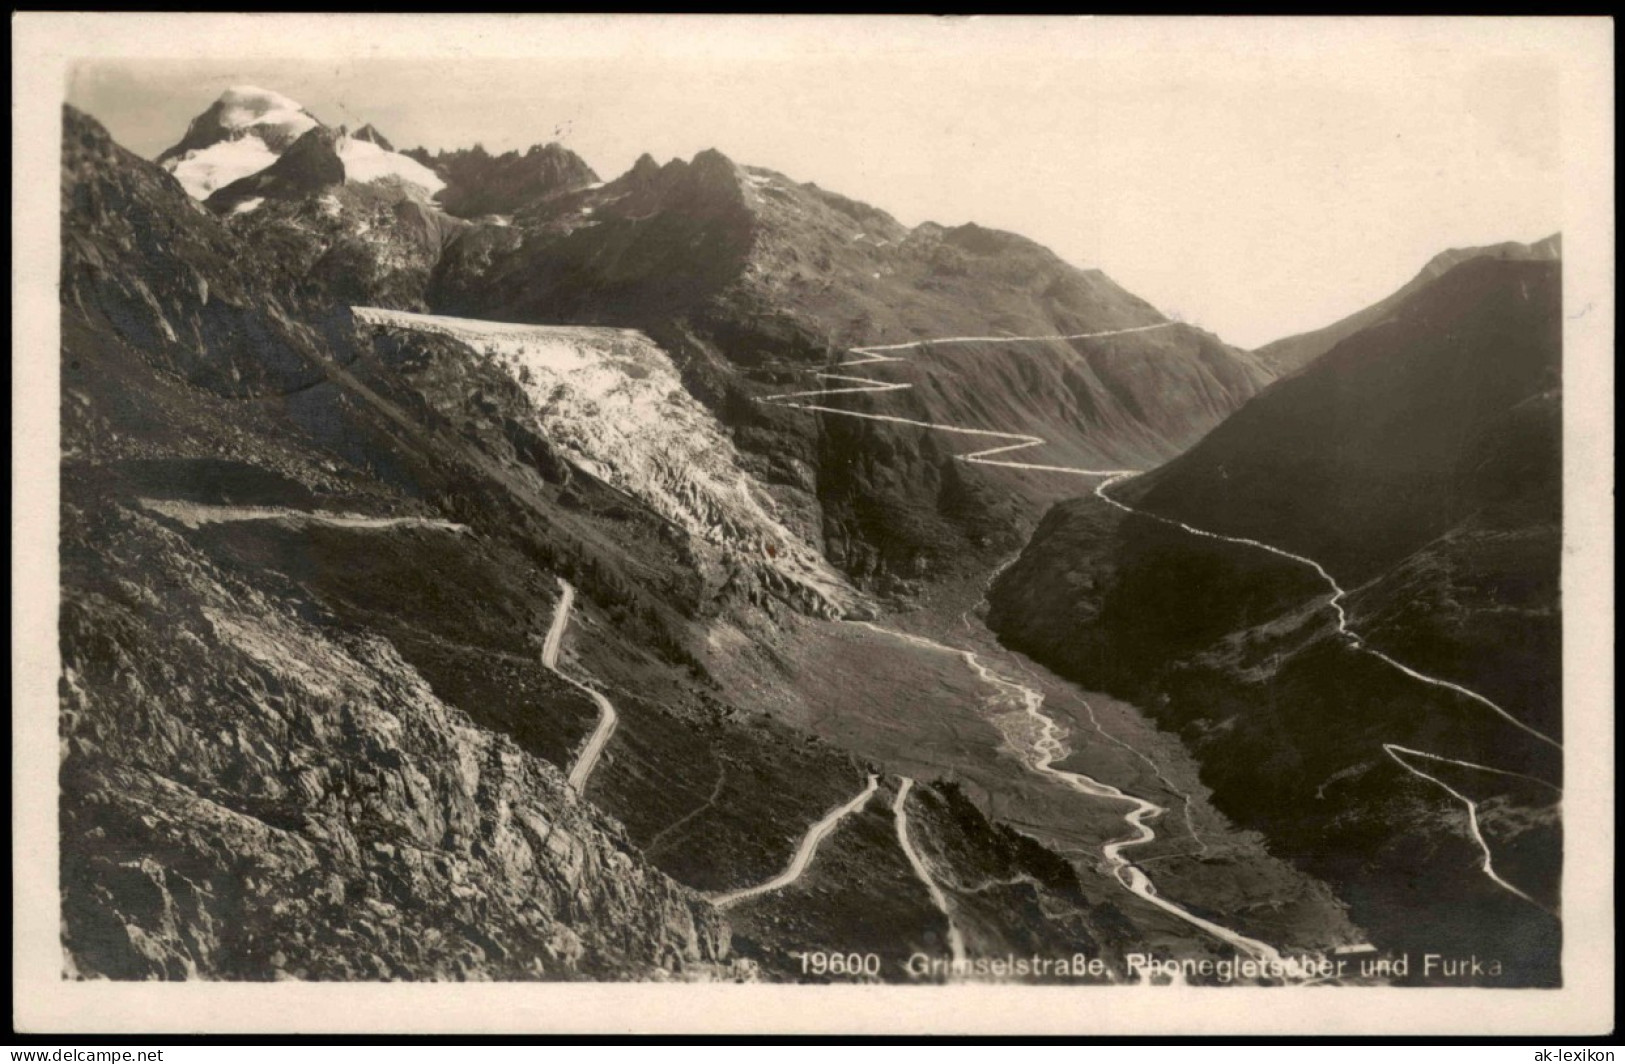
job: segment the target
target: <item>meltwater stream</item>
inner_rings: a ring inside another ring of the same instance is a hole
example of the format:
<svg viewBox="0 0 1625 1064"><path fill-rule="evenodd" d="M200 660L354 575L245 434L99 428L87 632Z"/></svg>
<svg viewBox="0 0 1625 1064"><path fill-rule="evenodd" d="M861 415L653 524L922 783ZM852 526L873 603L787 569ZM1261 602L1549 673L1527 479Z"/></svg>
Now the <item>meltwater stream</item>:
<svg viewBox="0 0 1625 1064"><path fill-rule="evenodd" d="M1257 960L1284 967L1289 964L1277 949L1208 920L1161 896L1148 876L1123 854L1124 850L1152 842L1157 836L1147 822L1166 811L1162 807L1081 773L1055 767L1069 755L1061 726L1043 712L1044 694L990 669L975 653L863 621L850 622L879 634L934 651L957 655L983 682L1000 692L990 704L1001 708L991 719L1011 751L1031 771L1065 787L1091 797L1127 803L1132 807L1123 817L1133 834L1102 845L1101 852L1118 883L1141 899Z"/></svg>

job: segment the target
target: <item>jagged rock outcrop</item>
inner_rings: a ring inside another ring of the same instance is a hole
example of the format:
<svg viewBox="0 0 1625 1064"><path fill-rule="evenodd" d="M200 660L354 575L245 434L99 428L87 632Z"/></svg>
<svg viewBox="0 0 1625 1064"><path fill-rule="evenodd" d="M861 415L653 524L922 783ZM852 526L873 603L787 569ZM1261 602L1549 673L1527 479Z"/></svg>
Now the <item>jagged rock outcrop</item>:
<svg viewBox="0 0 1625 1064"><path fill-rule="evenodd" d="M372 124L367 123L350 135L355 139L368 142L376 145L387 151L393 152L395 149L392 143Z"/></svg>
<svg viewBox="0 0 1625 1064"><path fill-rule="evenodd" d="M616 823L567 795L562 772L443 703L386 641L357 633L337 638L301 620L302 604L241 584L155 519L127 511L96 515L69 509L63 625L63 865L65 946L73 973L107 978L384 979L642 978L680 972L725 973L729 933L712 906L645 864Z"/></svg>
<svg viewBox="0 0 1625 1064"><path fill-rule="evenodd" d="M465 218L511 214L549 196L585 188L600 181L597 174L577 155L557 142L532 146L524 152L510 151L494 157L479 146L431 155L422 148L405 153L442 176L448 186L437 195L437 202L446 212Z"/></svg>
<svg viewBox="0 0 1625 1064"><path fill-rule="evenodd" d="M346 184L313 196L256 205L253 210L228 214L225 223L248 242L272 252L308 295L341 303L423 310L423 293L443 251L469 229L469 224L415 198L399 196L393 188Z"/></svg>

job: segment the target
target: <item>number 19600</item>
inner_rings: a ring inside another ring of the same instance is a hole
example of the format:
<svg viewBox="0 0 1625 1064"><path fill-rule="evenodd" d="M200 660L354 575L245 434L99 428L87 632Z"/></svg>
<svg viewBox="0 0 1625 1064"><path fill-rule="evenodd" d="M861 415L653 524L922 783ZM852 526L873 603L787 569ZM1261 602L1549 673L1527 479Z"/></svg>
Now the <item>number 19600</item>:
<svg viewBox="0 0 1625 1064"><path fill-rule="evenodd" d="M844 976L849 977L878 976L882 961L877 953L846 953L819 951L807 951L790 954L800 960L802 974L818 976Z"/></svg>

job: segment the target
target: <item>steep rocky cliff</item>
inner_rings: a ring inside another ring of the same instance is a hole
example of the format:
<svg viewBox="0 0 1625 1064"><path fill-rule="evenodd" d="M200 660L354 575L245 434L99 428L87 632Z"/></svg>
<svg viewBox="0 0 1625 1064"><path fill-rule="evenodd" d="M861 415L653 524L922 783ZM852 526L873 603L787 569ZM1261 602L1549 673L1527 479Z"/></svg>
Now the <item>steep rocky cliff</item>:
<svg viewBox="0 0 1625 1064"><path fill-rule="evenodd" d="M566 795L561 773L523 739L482 726L444 699L374 624L341 624L308 582L235 553L256 548L238 530L288 535L306 573L326 512L425 513L423 459L367 457L357 409L333 391L327 375L357 352L321 305L303 300L291 276L202 213L163 172L115 147L96 123L71 110L65 115L63 321L62 865L66 964L71 974L119 978L506 978L730 973L727 927L707 903L647 864L615 821ZM490 567L489 549L457 521L328 528L360 553L443 544L464 567ZM536 694L567 719L592 712L558 683ZM348 420L350 458L326 445ZM298 519L260 520L253 506L275 505ZM530 591L540 621L548 601Z"/></svg>
<svg viewBox="0 0 1625 1064"><path fill-rule="evenodd" d="M714 908L643 862L618 824L566 794L562 772L444 702L386 640L361 633L335 634L305 620L311 601L222 570L165 521L127 507L111 511L72 500L64 509L63 840L64 930L70 972L111 978L380 979L648 978L669 972L727 974L728 931ZM383 535L457 535L452 532L365 532L355 538Z"/></svg>

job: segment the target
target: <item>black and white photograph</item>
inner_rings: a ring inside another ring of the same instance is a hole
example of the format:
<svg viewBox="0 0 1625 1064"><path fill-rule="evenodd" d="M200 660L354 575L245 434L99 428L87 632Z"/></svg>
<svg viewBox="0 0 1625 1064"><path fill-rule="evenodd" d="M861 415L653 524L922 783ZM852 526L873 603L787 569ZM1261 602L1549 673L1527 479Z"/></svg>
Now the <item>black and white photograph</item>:
<svg viewBox="0 0 1625 1064"><path fill-rule="evenodd" d="M53 21L55 66L39 99L42 256L13 255L44 296L13 370L39 377L41 558L13 569L44 584L27 622L36 684L14 691L46 848L17 851L15 876L39 876L47 997L144 984L305 984L340 1013L352 984L504 984L530 1002L588 983L708 1003L718 988L913 988L923 1003L1064 988L1046 1010L1125 1000L1177 1031L1188 991L1241 1027L1300 1021L1376 993L1443 1026L1492 1025L1525 997L1430 991L1536 991L1528 1015L1612 987L1612 549L1612 207L1612 25L1605 20L518 16L169 16ZM842 1026L814 1004L764 1023Z"/></svg>

